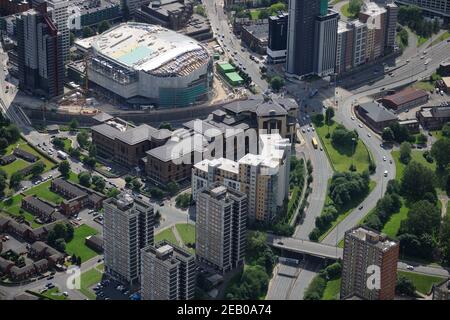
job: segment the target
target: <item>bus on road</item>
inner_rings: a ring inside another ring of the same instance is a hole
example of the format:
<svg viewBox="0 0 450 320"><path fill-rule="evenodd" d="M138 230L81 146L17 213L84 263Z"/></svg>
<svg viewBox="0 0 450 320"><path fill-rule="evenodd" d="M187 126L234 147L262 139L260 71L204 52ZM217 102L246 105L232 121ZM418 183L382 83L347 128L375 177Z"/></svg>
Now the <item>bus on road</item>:
<svg viewBox="0 0 450 320"><path fill-rule="evenodd" d="M312 144L315 149L319 148L318 147L318 144L316 139L314 136L312 139Z"/></svg>

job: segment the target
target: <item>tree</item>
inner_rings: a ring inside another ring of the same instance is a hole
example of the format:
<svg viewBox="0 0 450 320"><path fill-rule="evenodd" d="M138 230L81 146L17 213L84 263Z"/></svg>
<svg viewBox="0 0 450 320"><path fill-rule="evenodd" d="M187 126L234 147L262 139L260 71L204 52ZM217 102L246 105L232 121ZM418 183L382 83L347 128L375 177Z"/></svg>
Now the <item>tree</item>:
<svg viewBox="0 0 450 320"><path fill-rule="evenodd" d="M409 141L410 137L410 133L407 127L405 126L399 126L401 125L397 122L394 122L396 123L390 125L389 127L392 131L394 136L394 141L401 143L405 141Z"/></svg>
<svg viewBox="0 0 450 320"><path fill-rule="evenodd" d="M416 137L416 143L420 145L426 145L428 141L428 138L425 134L421 133Z"/></svg>
<svg viewBox="0 0 450 320"><path fill-rule="evenodd" d="M54 226L53 230L55 238L58 239L60 238L65 239L67 235L67 226L66 224L58 223Z"/></svg>
<svg viewBox="0 0 450 320"><path fill-rule="evenodd" d="M81 148L85 149L88 147L89 143L89 135L87 131L82 131L77 134L77 141L79 144Z"/></svg>
<svg viewBox="0 0 450 320"><path fill-rule="evenodd" d="M0 137L0 150L3 150L7 148L9 144L7 139L2 137L1 139Z"/></svg>
<svg viewBox="0 0 450 320"><path fill-rule="evenodd" d="M92 184L94 185L94 189L100 192L102 192L104 189L106 185L105 181L102 177L98 176L93 176L92 179Z"/></svg>
<svg viewBox="0 0 450 320"><path fill-rule="evenodd" d="M132 184L133 190L138 191L141 189L142 185L142 184L138 179L134 179L132 182Z"/></svg>
<svg viewBox="0 0 450 320"><path fill-rule="evenodd" d="M60 162L58 166L58 170L59 170L62 176L67 178L69 176L71 167L70 166L69 162L66 160L64 160Z"/></svg>
<svg viewBox="0 0 450 320"><path fill-rule="evenodd" d="M325 112L325 121L328 126L331 125L332 120L335 115L335 112L333 108L329 107L328 107Z"/></svg>
<svg viewBox="0 0 450 320"><path fill-rule="evenodd" d="M174 194L178 193L179 189L180 189L178 184L176 182L172 181L167 184L167 190L171 196L176 195Z"/></svg>
<svg viewBox="0 0 450 320"><path fill-rule="evenodd" d="M55 249L57 249L59 251L64 252L66 247L66 243L63 238L58 238L57 240L56 238L54 245Z"/></svg>
<svg viewBox="0 0 450 320"><path fill-rule="evenodd" d="M79 159L81 155L81 152L79 148L74 148L76 149L71 149L69 152L70 156L74 158Z"/></svg>
<svg viewBox="0 0 450 320"><path fill-rule="evenodd" d="M361 10L362 4L363 6L363 1L361 0L350 0L348 8L348 12L354 16L357 16Z"/></svg>
<svg viewBox="0 0 450 320"><path fill-rule="evenodd" d="M167 122L163 122L159 125L159 129L166 129L172 131L173 129L171 124Z"/></svg>
<svg viewBox="0 0 450 320"><path fill-rule="evenodd" d="M79 124L77 120L76 119L72 119L70 123L69 124L69 128L73 131L74 131L78 128Z"/></svg>
<svg viewBox="0 0 450 320"><path fill-rule="evenodd" d="M111 26L109 22L105 20L103 20L103 22L102 20L98 26L98 33L100 34L108 30Z"/></svg>
<svg viewBox="0 0 450 320"><path fill-rule="evenodd" d="M62 150L64 150L65 146L64 139L63 139L59 137L55 137L52 141L52 143L55 147L56 148Z"/></svg>
<svg viewBox="0 0 450 320"><path fill-rule="evenodd" d="M412 281L404 276L399 276L397 280L396 287L395 291L399 294L410 296L415 296L416 287Z"/></svg>
<svg viewBox="0 0 450 320"><path fill-rule="evenodd" d="M12 124L11 124L6 127L7 137L9 144L11 144L16 142L19 140L20 136L21 135L19 130L16 125Z"/></svg>
<svg viewBox="0 0 450 320"><path fill-rule="evenodd" d="M442 135L445 137L450 138L450 122L448 122L444 124L441 131L442 131Z"/></svg>
<svg viewBox="0 0 450 320"><path fill-rule="evenodd" d="M65 241L68 242L73 239L74 235L74 228L72 224L68 223L66 225L66 232Z"/></svg>
<svg viewBox="0 0 450 320"><path fill-rule="evenodd" d="M96 163L97 162L95 157L86 157L83 159L83 163L87 165L88 167L93 168L95 167Z"/></svg>
<svg viewBox="0 0 450 320"><path fill-rule="evenodd" d="M400 146L400 161L405 164L408 164L411 159L411 144L408 142L402 142Z"/></svg>
<svg viewBox="0 0 450 320"><path fill-rule="evenodd" d="M91 174L89 172L85 171L84 172L80 172L78 175L78 178L80 185L87 187L90 187L91 183Z"/></svg>
<svg viewBox="0 0 450 320"><path fill-rule="evenodd" d="M382 137L383 141L388 142L392 142L396 139L395 138L394 134L391 128L388 127L384 129L382 133Z"/></svg>
<svg viewBox="0 0 450 320"><path fill-rule="evenodd" d="M439 231L440 223L440 210L433 204L426 200L422 200L415 203L411 208L408 213L407 219L402 221L400 231L401 234L406 233L415 235L419 237L425 234L435 234Z"/></svg>
<svg viewBox="0 0 450 320"><path fill-rule="evenodd" d="M269 10L265 9L260 9L258 15L258 19L262 20L264 19L268 19L270 15L270 14Z"/></svg>
<svg viewBox="0 0 450 320"><path fill-rule="evenodd" d="M161 200L164 196L164 191L157 187L152 187L149 191L149 192L151 196L152 197L159 200L160 198Z"/></svg>
<svg viewBox="0 0 450 320"><path fill-rule="evenodd" d="M317 126L321 126L323 123L324 119L324 115L320 113L316 114L312 117L312 122Z"/></svg>
<svg viewBox="0 0 450 320"><path fill-rule="evenodd" d="M176 206L181 208L185 209L189 207L191 203L191 198L192 198L190 193L183 193L176 197L175 202L176 202Z"/></svg>
<svg viewBox="0 0 450 320"><path fill-rule="evenodd" d="M37 162L31 169L31 173L33 177L36 177L43 173L45 171L45 167L44 163L40 162Z"/></svg>
<svg viewBox="0 0 450 320"><path fill-rule="evenodd" d="M90 26L85 26L82 31L82 34L83 38L87 38L95 35L95 33L92 28L88 27Z"/></svg>
<svg viewBox="0 0 450 320"><path fill-rule="evenodd" d="M335 147L339 147L352 148L352 150L356 150L356 145L358 141L358 137L355 131L351 131L347 129L343 126L342 125L338 125L334 131L332 133L331 138L332 142Z"/></svg>
<svg viewBox="0 0 450 320"><path fill-rule="evenodd" d="M112 188L108 190L107 197L110 198L116 198L120 193L120 191L116 188Z"/></svg>
<svg viewBox="0 0 450 320"><path fill-rule="evenodd" d="M94 158L97 156L97 151L96 146L95 144L91 144L89 148L89 157Z"/></svg>
<svg viewBox="0 0 450 320"><path fill-rule="evenodd" d="M412 201L417 201L423 198L424 195L428 192L435 193L435 176L432 170L419 163L415 161L411 161L406 167L401 181L401 186L402 194L407 198Z"/></svg>
<svg viewBox="0 0 450 320"><path fill-rule="evenodd" d="M0 197L3 197L5 193L4 192L5 188L6 190L7 185L6 180L4 176L0 175Z"/></svg>
<svg viewBox="0 0 450 320"><path fill-rule="evenodd" d="M277 92L284 86L285 82L282 78L278 76L274 76L270 81L270 85L273 90Z"/></svg>
<svg viewBox="0 0 450 320"><path fill-rule="evenodd" d="M436 160L437 166L442 169L446 168L447 166L450 162L450 139L446 138L444 138L436 141L433 145L431 149L431 153L432 157Z"/></svg>
<svg viewBox="0 0 450 320"><path fill-rule="evenodd" d="M10 188L15 189L16 189L20 186L20 182L22 181L24 177L22 173L20 172L13 172L11 176L9 182L9 184Z"/></svg>
<svg viewBox="0 0 450 320"><path fill-rule="evenodd" d="M329 190L330 196L333 201L337 206L341 206L367 193L369 186L370 178L365 174L361 174L354 172L338 172L333 175Z"/></svg>

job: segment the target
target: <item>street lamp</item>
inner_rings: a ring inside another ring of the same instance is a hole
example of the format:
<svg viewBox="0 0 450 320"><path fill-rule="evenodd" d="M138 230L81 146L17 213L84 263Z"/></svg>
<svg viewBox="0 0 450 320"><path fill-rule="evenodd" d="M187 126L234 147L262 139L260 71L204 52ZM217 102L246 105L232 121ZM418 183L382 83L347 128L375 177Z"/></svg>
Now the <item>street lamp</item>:
<svg viewBox="0 0 450 320"><path fill-rule="evenodd" d="M351 164L352 169L354 164L353 159L355 151L356 139L356 138L353 137L352 140L352 153Z"/></svg>

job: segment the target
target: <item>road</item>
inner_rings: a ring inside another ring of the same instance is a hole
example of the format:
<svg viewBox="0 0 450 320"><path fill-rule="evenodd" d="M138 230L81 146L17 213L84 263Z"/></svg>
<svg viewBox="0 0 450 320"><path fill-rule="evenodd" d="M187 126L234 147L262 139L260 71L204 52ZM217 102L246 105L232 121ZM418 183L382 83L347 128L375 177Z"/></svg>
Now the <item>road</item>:
<svg viewBox="0 0 450 320"><path fill-rule="evenodd" d="M251 78L255 84L259 87L262 92L266 91L268 88L267 82L263 79L261 79L261 74L259 69L259 65L250 59L250 54L255 55L241 46L240 40L235 37L231 28L228 23L228 19L223 9L224 0L203 0L208 17L213 31L219 44L222 48L226 56L234 60L236 65L242 64L245 69L244 70Z"/></svg>

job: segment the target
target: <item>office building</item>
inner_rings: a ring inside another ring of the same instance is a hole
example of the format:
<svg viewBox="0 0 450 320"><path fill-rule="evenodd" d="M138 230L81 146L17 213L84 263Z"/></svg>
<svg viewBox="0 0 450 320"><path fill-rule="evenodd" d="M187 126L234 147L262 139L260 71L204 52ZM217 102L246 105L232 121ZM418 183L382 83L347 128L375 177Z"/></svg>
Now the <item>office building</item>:
<svg viewBox="0 0 450 320"><path fill-rule="evenodd" d="M68 20L69 14L68 10L69 2L68 0L47 0L47 6L50 17L51 16L58 31L61 35L62 43L62 55L65 63L69 57L70 37L68 25Z"/></svg>
<svg viewBox="0 0 450 320"><path fill-rule="evenodd" d="M399 243L389 239L384 235L376 231L363 227L356 227L349 230L345 233L341 287L340 298L345 299L356 296L361 299L374 300L393 300L395 295L395 290L397 275L397 266L399 251Z"/></svg>
<svg viewBox="0 0 450 320"><path fill-rule="evenodd" d="M128 10L128 14L132 17L141 6L149 3L151 1L149 0L121 0L122 2L122 11L123 11L127 10L125 8L129 9ZM168 1L166 0L162 0L161 2Z"/></svg>
<svg viewBox="0 0 450 320"><path fill-rule="evenodd" d="M0 0L0 16L3 16L2 17L11 15L15 14L29 10L31 6L30 5L26 0Z"/></svg>
<svg viewBox="0 0 450 320"><path fill-rule="evenodd" d="M120 0L71 0L68 8L69 14L67 25L70 30L81 30L87 26L95 26L103 21L107 21L112 24L122 18L122 14Z"/></svg>
<svg viewBox="0 0 450 320"><path fill-rule="evenodd" d="M224 186L219 183L216 183L207 188L202 189L198 194L196 210L196 256L199 262L207 265L222 273L225 273L239 266L243 265L246 243L247 198L245 194L239 191Z"/></svg>
<svg viewBox="0 0 450 320"><path fill-rule="evenodd" d="M272 64L282 63L286 62L287 48L288 15L287 13L280 13L276 15L269 17L269 29L267 50L268 62Z"/></svg>
<svg viewBox="0 0 450 320"><path fill-rule="evenodd" d="M184 249L164 240L154 245L147 246L141 250L141 300L189 300L193 299L195 294L196 268L195 256Z"/></svg>
<svg viewBox="0 0 450 320"><path fill-rule="evenodd" d="M406 5L414 5L419 7L423 10L429 15L446 17L450 17L450 1L446 0L396 0L398 3Z"/></svg>
<svg viewBox="0 0 450 320"><path fill-rule="evenodd" d="M334 74L336 63L336 56L337 34L339 15L336 11L328 9L325 14L321 14L316 18L315 27L315 42L314 49L315 47L314 60L314 73L322 77Z"/></svg>
<svg viewBox="0 0 450 320"><path fill-rule="evenodd" d="M224 158L214 159L206 159L194 165L192 172L192 192L194 200L198 200L198 194L202 188L211 186L213 184L219 182L228 187L242 192L247 195L248 203L248 217L250 222L258 221L269 222L275 218L285 199L287 199L288 192L291 146L290 142L286 139L282 139L279 134L261 134L258 143L260 149L258 154L254 154L248 153L237 161Z"/></svg>
<svg viewBox="0 0 450 320"><path fill-rule="evenodd" d="M149 245L153 245L154 237L154 213L152 205L145 201L133 197L127 193L122 193L116 198L109 198L103 202L104 210L103 239L104 237L104 256L105 272L119 281L126 283L134 283L139 282L141 269L140 258L140 250Z"/></svg>
<svg viewBox="0 0 450 320"><path fill-rule="evenodd" d="M386 28L387 10L384 8L373 2L366 2L363 6L361 11L359 15L359 20L367 25L366 52L365 56L365 60L368 61L374 60L384 55L385 44L386 40Z"/></svg>
<svg viewBox="0 0 450 320"><path fill-rule="evenodd" d="M336 73L340 74L351 70L352 68L357 67L365 63L366 51L367 25L358 20L354 20L346 23L341 21L338 24L336 52Z"/></svg>
<svg viewBox="0 0 450 320"><path fill-rule="evenodd" d="M313 74L314 70L315 34L315 29L316 17L320 14L323 7L327 8L328 3L327 0L315 0L311 1L305 0L289 0L289 9L287 51L287 56L286 71L289 76L300 78L307 75Z"/></svg>
<svg viewBox="0 0 450 320"><path fill-rule="evenodd" d="M385 47L385 51L391 51L395 49L396 43L396 26L398 18L398 13L399 9L397 5L393 2L391 3L387 3L385 7L387 11L386 24Z"/></svg>
<svg viewBox="0 0 450 320"><path fill-rule="evenodd" d="M32 9L22 13L16 20L17 43L18 59L19 87L23 90L27 90L37 95L49 98L63 94L64 67L63 58L63 51L62 47L63 43L62 36L58 31L52 20L48 15L44 5L39 8L39 11Z"/></svg>

